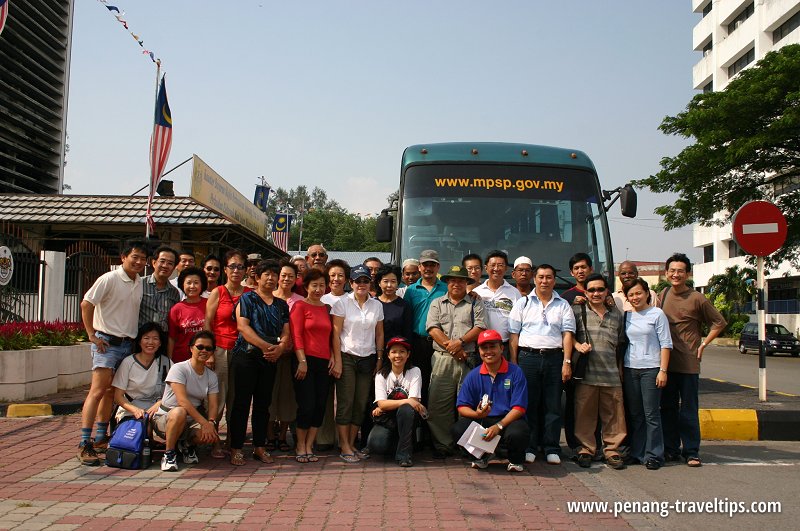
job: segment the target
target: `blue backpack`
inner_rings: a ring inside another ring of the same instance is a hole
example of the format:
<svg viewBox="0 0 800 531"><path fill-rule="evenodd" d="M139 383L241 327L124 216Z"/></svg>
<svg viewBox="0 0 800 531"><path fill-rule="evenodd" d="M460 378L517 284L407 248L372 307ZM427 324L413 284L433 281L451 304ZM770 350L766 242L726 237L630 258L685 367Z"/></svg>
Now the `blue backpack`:
<svg viewBox="0 0 800 531"><path fill-rule="evenodd" d="M142 469L143 461L142 456L147 435L147 414L141 419L128 419L120 423L117 427L109 442L106 455L106 466L127 469Z"/></svg>

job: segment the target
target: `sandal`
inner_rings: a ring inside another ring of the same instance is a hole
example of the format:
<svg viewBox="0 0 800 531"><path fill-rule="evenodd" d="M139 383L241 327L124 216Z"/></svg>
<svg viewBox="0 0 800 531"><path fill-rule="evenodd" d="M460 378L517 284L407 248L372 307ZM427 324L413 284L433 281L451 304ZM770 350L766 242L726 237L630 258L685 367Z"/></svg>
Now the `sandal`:
<svg viewBox="0 0 800 531"><path fill-rule="evenodd" d="M312 453L311 454L307 454L308 462L317 462L319 461L319 457Z"/></svg>
<svg viewBox="0 0 800 531"><path fill-rule="evenodd" d="M226 452L221 448L215 448L210 452L210 456L215 459L221 459L225 458L226 454Z"/></svg>
<svg viewBox="0 0 800 531"><path fill-rule="evenodd" d="M702 466L702 462L699 457L693 456L695 457L688 457L686 460L687 466L692 467L700 467Z"/></svg>
<svg viewBox="0 0 800 531"><path fill-rule="evenodd" d="M290 445L288 444L286 440L279 440L277 441L278 445L277 447L279 451L284 452L289 452L291 449Z"/></svg>
<svg viewBox="0 0 800 531"><path fill-rule="evenodd" d="M276 437L276 439L268 441L266 444L266 450L269 452L273 452L275 451L277 447L278 440Z"/></svg>
<svg viewBox="0 0 800 531"><path fill-rule="evenodd" d="M231 455L230 463L235 466L242 466L245 464L245 460L243 452L241 449L232 450Z"/></svg>
<svg viewBox="0 0 800 531"><path fill-rule="evenodd" d="M298 454L295 458L295 460L299 463L309 463L309 454Z"/></svg>
<svg viewBox="0 0 800 531"><path fill-rule="evenodd" d="M356 455L351 453L349 454L340 453L339 456L341 460L347 463L357 463L360 461L359 459Z"/></svg>
<svg viewBox="0 0 800 531"><path fill-rule="evenodd" d="M274 460L267 450L261 449L256 448L253 453L253 459L261 462L265 464L273 464Z"/></svg>

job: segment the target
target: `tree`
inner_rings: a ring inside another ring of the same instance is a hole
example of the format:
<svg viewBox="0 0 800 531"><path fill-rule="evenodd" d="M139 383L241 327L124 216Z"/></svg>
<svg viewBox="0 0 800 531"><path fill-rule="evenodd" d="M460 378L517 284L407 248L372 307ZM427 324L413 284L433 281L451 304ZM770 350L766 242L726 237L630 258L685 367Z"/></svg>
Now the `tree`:
<svg viewBox="0 0 800 531"><path fill-rule="evenodd" d="M661 160L661 171L636 183L656 192L674 192L680 197L672 204L658 207L655 211L664 217L664 228L669 230L696 222L705 226L725 224L741 205L750 200L763 199L774 201L788 219L787 243L767 260L773 266L786 259L800 264L800 190L795 190L800 176L800 45L787 45L777 51L770 52L754 66L742 71L723 91L698 94L688 104L685 111L663 120L659 128L665 134L694 138L697 142L683 149L676 157L666 157Z"/></svg>
<svg viewBox="0 0 800 531"><path fill-rule="evenodd" d="M750 301L755 291L755 287L756 271L752 268L746 267L733 266L726 268L724 274L714 275L708 280L707 289L714 297L719 296L723 296L725 300L731 307L730 309L737 314L741 313L746 302ZM729 318L731 313L724 315Z"/></svg>

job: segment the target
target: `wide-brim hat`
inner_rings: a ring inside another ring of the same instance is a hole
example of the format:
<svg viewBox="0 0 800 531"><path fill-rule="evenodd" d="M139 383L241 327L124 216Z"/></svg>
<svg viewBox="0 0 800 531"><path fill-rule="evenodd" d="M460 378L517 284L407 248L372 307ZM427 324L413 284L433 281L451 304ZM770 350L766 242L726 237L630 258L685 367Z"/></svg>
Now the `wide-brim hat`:
<svg viewBox="0 0 800 531"><path fill-rule="evenodd" d="M465 279L469 285L477 283L477 281L469 276L466 269L463 266L457 265L451 267L449 271L445 274L441 276L441 280L445 282L450 278L457 279Z"/></svg>

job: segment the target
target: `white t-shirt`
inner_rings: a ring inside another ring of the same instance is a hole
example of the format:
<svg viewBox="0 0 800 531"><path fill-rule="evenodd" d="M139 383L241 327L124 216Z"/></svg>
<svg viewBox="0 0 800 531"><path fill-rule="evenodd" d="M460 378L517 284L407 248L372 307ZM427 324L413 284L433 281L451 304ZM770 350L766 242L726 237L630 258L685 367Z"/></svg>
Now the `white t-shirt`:
<svg viewBox="0 0 800 531"><path fill-rule="evenodd" d="M489 329L493 329L499 332L504 342L509 340L509 315L515 301L521 297L519 291L507 281L503 280L503 284L495 291L490 288L487 280L472 291L479 295L484 302Z"/></svg>
<svg viewBox="0 0 800 531"><path fill-rule="evenodd" d="M161 399L165 388L164 377L173 365L170 359L164 355L154 358L149 367L145 367L136 358L134 354L123 359L113 378L112 386L124 391L134 406L143 409L148 409Z"/></svg>
<svg viewBox="0 0 800 531"><path fill-rule="evenodd" d="M168 384L175 383L181 384L185 386L188 399L195 408L199 407L209 394L214 394L219 392L217 375L210 368L205 368L204 373L201 375L196 373L191 364L191 360L187 360L173 365L169 371L166 380ZM170 384L165 387L162 405L166 408L173 408L179 405L176 397Z"/></svg>
<svg viewBox="0 0 800 531"><path fill-rule="evenodd" d="M95 330L119 337L135 338L138 331L138 321L140 305L143 293L142 279L137 275L132 280L121 266L116 270L103 274L86 293L83 299L94 305L93 326Z"/></svg>
<svg viewBox="0 0 800 531"><path fill-rule="evenodd" d="M332 308L336 302L347 295L345 292L341 295L335 295L331 293L326 293L321 297L321 301L325 304L329 304Z"/></svg>
<svg viewBox="0 0 800 531"><path fill-rule="evenodd" d="M346 352L361 357L365 357L376 353L376 343L375 330L378 323L384 320L383 306L378 299L368 298L362 307L359 306L352 293L343 296L332 307L331 314L340 317L344 317L344 324L340 335L341 347L341 352Z"/></svg>
<svg viewBox="0 0 800 531"><path fill-rule="evenodd" d="M421 394L422 378L420 368L413 367L398 377L391 370L385 379L379 372L375 377L375 401L383 400L387 400L390 393L397 387L404 389L409 398L421 398Z"/></svg>

